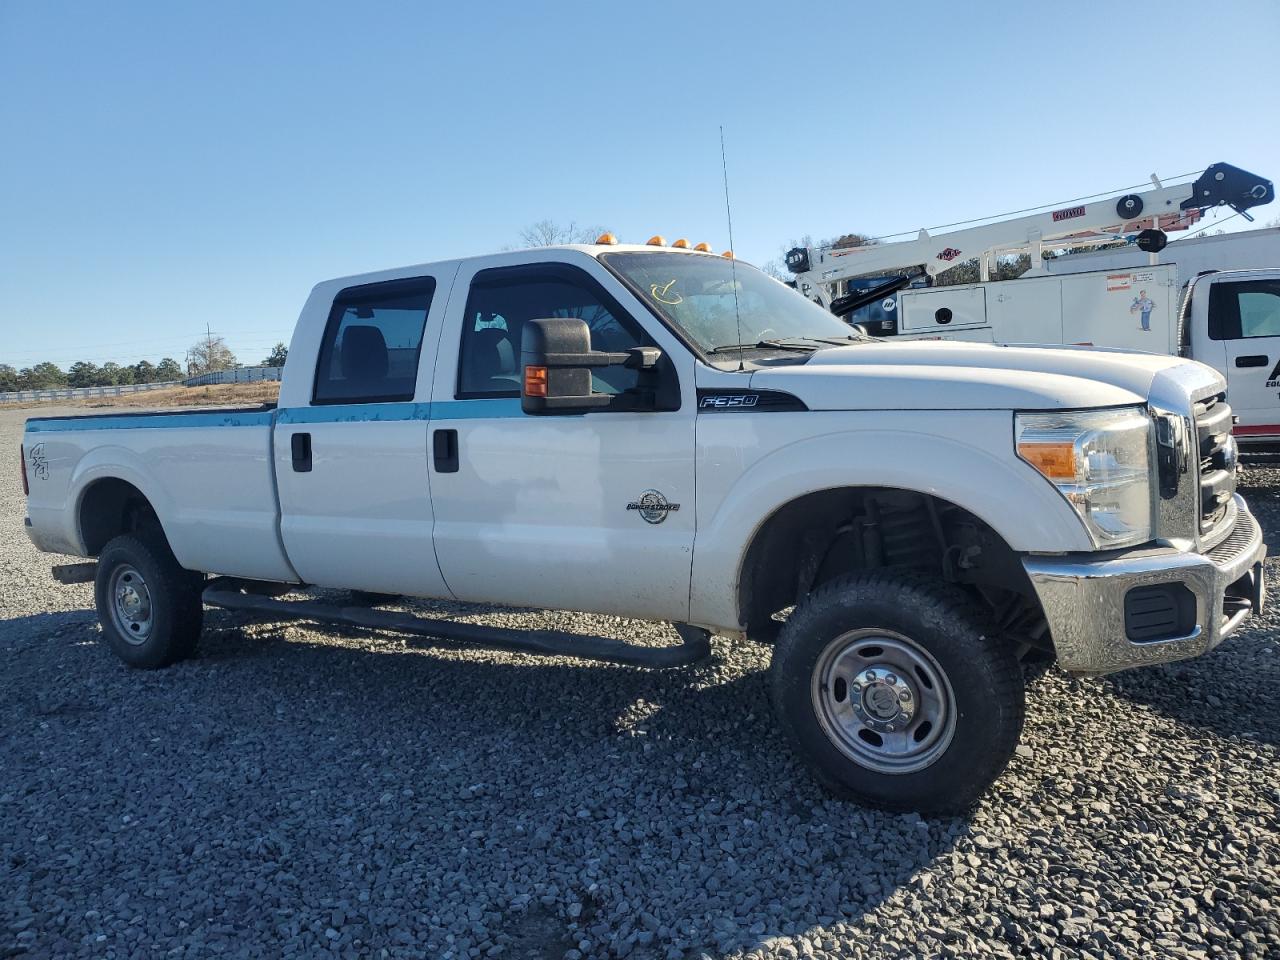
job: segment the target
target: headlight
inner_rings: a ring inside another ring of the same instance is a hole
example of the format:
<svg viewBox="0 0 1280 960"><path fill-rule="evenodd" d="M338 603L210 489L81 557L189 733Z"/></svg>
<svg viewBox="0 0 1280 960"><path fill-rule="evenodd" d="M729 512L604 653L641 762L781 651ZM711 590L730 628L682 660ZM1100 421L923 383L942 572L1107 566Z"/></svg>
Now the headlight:
<svg viewBox="0 0 1280 960"><path fill-rule="evenodd" d="M1102 411L1018 414L1015 420L1017 454L1058 487L1081 518L1097 548L1115 548L1146 542L1152 537L1152 505L1150 485L1150 417L1138 407Z"/></svg>

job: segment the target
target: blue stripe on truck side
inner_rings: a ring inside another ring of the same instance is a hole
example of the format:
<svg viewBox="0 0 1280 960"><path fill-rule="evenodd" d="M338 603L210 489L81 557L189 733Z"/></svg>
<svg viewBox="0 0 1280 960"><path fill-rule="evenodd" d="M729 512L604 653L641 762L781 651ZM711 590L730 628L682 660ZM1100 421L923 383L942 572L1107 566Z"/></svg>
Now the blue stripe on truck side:
<svg viewBox="0 0 1280 960"><path fill-rule="evenodd" d="M212 412L140 415L136 414L98 415L64 418L31 419L26 422L26 433L38 433L93 430L175 428L198 427L234 427L271 425L273 410L246 412Z"/></svg>
<svg viewBox="0 0 1280 960"><path fill-rule="evenodd" d="M257 411L220 411L147 414L112 414L59 418L37 418L26 421L27 433L44 433L94 430L269 426L274 422L285 424L305 424L351 422L395 422L435 420L514 418L524 416L519 397L469 400L452 400L433 403L344 404Z"/></svg>

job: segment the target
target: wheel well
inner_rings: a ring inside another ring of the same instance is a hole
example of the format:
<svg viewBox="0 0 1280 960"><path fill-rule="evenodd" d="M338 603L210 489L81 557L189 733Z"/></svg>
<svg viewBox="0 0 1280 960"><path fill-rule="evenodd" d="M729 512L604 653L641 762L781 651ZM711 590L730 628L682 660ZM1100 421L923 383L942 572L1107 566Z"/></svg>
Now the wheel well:
<svg viewBox="0 0 1280 960"><path fill-rule="evenodd" d="M88 556L97 556L112 538L127 533L156 533L163 537L163 529L153 507L142 492L126 481L116 478L105 478L93 482L82 495L78 516L79 531Z"/></svg>
<svg viewBox="0 0 1280 960"><path fill-rule="evenodd" d="M892 568L921 570L963 587L993 613L1001 629L1026 644L1049 649L1048 633L1040 605L1018 556L991 526L967 510L941 498L912 491L887 488L850 487L809 493L778 508L757 530L747 550L738 579L739 620L753 638L770 640L782 625L775 615L800 602L819 585L841 574L862 570Z"/></svg>

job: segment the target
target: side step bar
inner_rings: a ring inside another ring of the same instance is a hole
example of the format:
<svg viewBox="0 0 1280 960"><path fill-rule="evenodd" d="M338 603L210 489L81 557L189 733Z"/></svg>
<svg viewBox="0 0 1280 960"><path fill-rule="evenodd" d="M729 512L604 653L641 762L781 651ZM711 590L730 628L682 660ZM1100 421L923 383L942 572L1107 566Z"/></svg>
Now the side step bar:
<svg viewBox="0 0 1280 960"><path fill-rule="evenodd" d="M97 561L88 561L79 563L56 565L51 568L52 577L59 582L67 585L93 582L96 577Z"/></svg>
<svg viewBox="0 0 1280 960"><path fill-rule="evenodd" d="M274 616L388 631L460 642L477 646L616 663L641 667L662 669L684 666L706 658L712 653L708 631L686 624L673 624L682 641L681 645L666 647L645 647L610 638L535 630L513 630L447 620L434 619L362 607L343 607L312 600L288 601L250 591L259 589L258 584L226 578L214 578L204 590L203 601L206 605L228 609L265 613Z"/></svg>

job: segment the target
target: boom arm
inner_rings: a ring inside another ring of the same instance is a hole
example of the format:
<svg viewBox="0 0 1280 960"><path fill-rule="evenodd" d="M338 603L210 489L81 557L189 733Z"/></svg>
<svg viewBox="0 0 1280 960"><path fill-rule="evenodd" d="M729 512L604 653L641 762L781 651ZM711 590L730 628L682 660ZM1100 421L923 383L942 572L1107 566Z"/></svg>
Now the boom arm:
<svg viewBox="0 0 1280 960"><path fill-rule="evenodd" d="M1272 201L1274 192L1272 182L1222 162L1208 167L1193 184L1165 188L1153 176L1153 190L1070 206L934 236L923 229L914 240L845 248L794 248L785 259L800 291L830 307L832 297L830 285L852 277L885 274L919 265L932 277L975 257L987 258L1029 249L1034 269L1044 248L1089 245L1141 230L1146 219L1157 229L1180 229L1194 222L1205 209L1225 204L1248 218L1247 209Z"/></svg>

